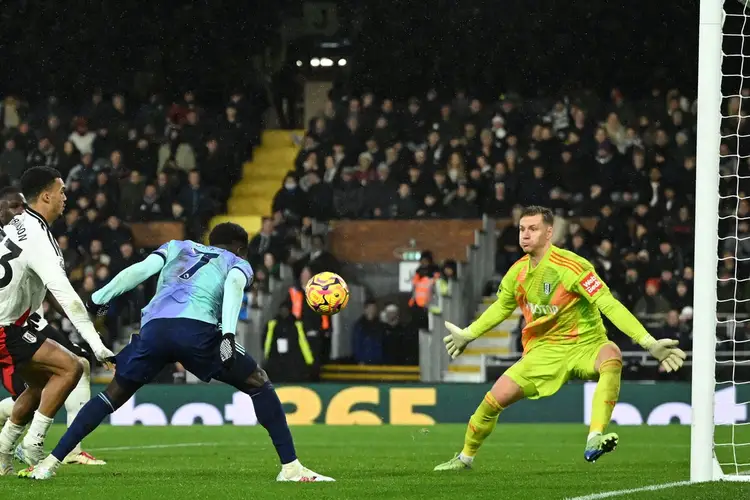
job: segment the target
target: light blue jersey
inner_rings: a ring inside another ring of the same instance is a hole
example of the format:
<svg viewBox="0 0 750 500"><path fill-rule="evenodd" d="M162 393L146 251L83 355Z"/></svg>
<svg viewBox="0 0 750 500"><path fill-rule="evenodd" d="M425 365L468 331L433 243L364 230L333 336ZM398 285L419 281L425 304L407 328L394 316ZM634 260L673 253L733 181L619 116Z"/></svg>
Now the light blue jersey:
<svg viewBox="0 0 750 500"><path fill-rule="evenodd" d="M164 266L161 270L155 295L142 312L141 326L154 319L163 318L187 318L218 325L221 321L221 315L225 281L230 270L236 268L244 274L248 284L252 282L253 270L247 261L224 249L208 246L188 240L184 241L173 240L159 247L154 253L164 259Z"/></svg>

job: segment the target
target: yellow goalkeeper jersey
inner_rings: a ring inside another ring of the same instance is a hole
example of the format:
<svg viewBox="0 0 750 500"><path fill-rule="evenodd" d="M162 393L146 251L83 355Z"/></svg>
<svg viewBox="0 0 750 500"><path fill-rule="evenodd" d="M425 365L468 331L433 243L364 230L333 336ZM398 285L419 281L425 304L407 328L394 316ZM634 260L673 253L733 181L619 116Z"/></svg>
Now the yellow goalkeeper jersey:
<svg viewBox="0 0 750 500"><path fill-rule="evenodd" d="M567 250L551 246L537 266L533 267L528 255L518 260L504 276L498 291L498 298L504 309L519 306L527 323L522 332L522 343L525 353L537 345L548 344L573 344L591 341L598 341L607 336L599 309L594 303L602 296L610 296L609 289L597 274L589 261Z"/></svg>

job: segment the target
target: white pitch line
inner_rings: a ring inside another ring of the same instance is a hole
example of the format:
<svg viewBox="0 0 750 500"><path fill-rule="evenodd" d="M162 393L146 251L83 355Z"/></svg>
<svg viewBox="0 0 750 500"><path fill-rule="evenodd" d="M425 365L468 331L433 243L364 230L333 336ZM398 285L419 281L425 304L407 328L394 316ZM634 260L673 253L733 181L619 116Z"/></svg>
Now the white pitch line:
<svg viewBox="0 0 750 500"><path fill-rule="evenodd" d="M177 443L169 444L147 445L133 446L111 447L91 448L90 451L118 451L135 450L158 449L190 447L214 446L221 445L225 443L211 442L199 442L195 443Z"/></svg>
<svg viewBox="0 0 750 500"><path fill-rule="evenodd" d="M681 481L677 482L665 483L637 488L604 492L568 498L564 500L595 500L630 494L648 491L654 491L690 485L691 481Z"/></svg>

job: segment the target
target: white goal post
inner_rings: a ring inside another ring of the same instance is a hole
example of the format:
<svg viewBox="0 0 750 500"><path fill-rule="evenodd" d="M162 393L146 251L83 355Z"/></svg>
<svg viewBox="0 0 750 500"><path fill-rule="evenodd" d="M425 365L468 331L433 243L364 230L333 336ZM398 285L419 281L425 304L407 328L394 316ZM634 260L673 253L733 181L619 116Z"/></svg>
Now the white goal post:
<svg viewBox="0 0 750 500"><path fill-rule="evenodd" d="M730 173L720 170L720 146L723 138L738 142L741 135L738 125L734 135L722 137L722 103L733 98L741 100L736 118L750 114L742 100L744 64L740 63L740 70L727 75L722 74L722 65L725 59L732 56L742 59L745 53L750 57L750 39L748 49L744 48L745 25L750 16L750 3L745 0L700 0L697 125L695 224L693 345L692 384L692 412L690 480L694 482L717 480L750 480L750 439L750 426L732 423L723 426L723 416L715 413L715 393L722 383L733 384L735 388L750 381L734 380L734 369L730 380L717 380L716 342L730 344L733 353L749 344L740 344L733 340L718 340L717 335L717 319L717 286L720 280L717 270L719 262L718 247L733 238L737 246L737 232L731 235L719 234L720 219L733 218L736 227L738 213L719 213L721 200L733 202L739 207L741 193L739 189L729 197L720 194L720 180L737 176L737 187L740 179L737 171ZM738 292L737 281L746 281L744 276L737 276L738 255L734 254L734 307L736 315L738 302L743 302L742 292ZM725 38L738 37L743 42L735 45L741 48L732 54L722 51ZM739 84L722 93L722 79L727 76L739 80ZM732 23L731 33L724 31L725 21L733 16L746 18L740 23ZM746 157L735 150L731 154L739 161L746 161ZM733 314L728 321L733 328L739 322ZM738 405L747 405L746 399L739 398ZM728 458L722 462L719 458L725 451ZM732 366L739 364L732 355Z"/></svg>

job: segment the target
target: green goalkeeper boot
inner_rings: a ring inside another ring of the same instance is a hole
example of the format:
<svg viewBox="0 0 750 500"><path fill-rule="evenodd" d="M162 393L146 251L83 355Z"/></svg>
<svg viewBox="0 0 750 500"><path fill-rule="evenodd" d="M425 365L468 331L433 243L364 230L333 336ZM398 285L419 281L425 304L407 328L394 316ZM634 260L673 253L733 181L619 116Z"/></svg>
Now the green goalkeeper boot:
<svg viewBox="0 0 750 500"><path fill-rule="evenodd" d="M456 454L452 459L446 462L436 466L433 470L436 471L452 471L469 470L472 468L470 463L461 460L460 455Z"/></svg>
<svg viewBox="0 0 750 500"><path fill-rule="evenodd" d="M597 459L606 453L614 451L618 444L619 440L619 436L615 433L607 433L609 434L597 435L588 440L584 453L585 460L589 462L596 462Z"/></svg>

